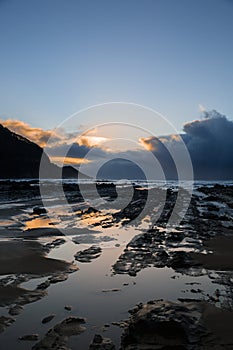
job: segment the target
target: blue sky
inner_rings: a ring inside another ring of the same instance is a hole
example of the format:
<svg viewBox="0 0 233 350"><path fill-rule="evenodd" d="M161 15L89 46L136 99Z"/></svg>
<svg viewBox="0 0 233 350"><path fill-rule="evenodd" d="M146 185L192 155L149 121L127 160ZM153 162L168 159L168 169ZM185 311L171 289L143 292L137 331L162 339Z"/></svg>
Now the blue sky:
<svg viewBox="0 0 233 350"><path fill-rule="evenodd" d="M70 115L81 109L95 104L112 101L135 102L155 109L165 115L180 131L185 122L198 116L198 105L202 104L208 109L216 109L232 118L233 114L233 1L227 0L85 0L0 0L0 118L12 118L19 119L34 126L46 129L54 127Z"/></svg>

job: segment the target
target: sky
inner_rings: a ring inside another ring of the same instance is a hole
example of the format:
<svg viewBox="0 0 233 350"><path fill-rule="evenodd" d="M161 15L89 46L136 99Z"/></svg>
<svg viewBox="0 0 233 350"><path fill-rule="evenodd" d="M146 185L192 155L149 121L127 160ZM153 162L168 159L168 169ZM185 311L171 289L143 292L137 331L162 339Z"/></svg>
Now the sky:
<svg viewBox="0 0 233 350"><path fill-rule="evenodd" d="M0 0L0 118L20 120L37 128L52 129L69 116L84 108L97 104L113 101L131 102L147 106L156 110L162 114L180 131L185 123L199 116L199 105L203 106L208 110L216 109L225 115L233 118L233 106L232 102L233 90L233 1L227 0L85 0Z"/></svg>

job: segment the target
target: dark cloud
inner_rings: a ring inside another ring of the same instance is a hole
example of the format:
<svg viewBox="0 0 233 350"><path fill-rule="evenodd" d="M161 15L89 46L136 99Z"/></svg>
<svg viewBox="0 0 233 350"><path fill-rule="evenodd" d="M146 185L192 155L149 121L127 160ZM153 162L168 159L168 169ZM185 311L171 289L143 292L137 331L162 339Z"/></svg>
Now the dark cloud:
<svg viewBox="0 0 233 350"><path fill-rule="evenodd" d="M214 110L209 112L204 112L204 118L200 120L196 120L186 123L183 129L185 133L181 135L189 153L192 161L195 179L233 179L233 122L229 120L223 115ZM155 155L157 157L163 162L166 160L169 165L170 162L166 153L161 147L157 147L159 139L151 138L143 141L149 144ZM176 138L176 134L159 138L169 149L179 146L180 141ZM173 178L172 172L169 177Z"/></svg>

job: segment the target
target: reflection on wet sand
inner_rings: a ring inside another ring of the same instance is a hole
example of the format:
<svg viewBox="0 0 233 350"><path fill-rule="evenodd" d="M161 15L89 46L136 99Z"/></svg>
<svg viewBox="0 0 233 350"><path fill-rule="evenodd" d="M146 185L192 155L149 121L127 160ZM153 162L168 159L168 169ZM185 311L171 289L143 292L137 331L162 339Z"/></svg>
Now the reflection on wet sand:
<svg viewBox="0 0 233 350"><path fill-rule="evenodd" d="M44 228L48 227L55 224L51 221L51 219L44 217L37 217L39 218L34 218L31 220L29 220L24 223L25 225L25 229L29 229Z"/></svg>

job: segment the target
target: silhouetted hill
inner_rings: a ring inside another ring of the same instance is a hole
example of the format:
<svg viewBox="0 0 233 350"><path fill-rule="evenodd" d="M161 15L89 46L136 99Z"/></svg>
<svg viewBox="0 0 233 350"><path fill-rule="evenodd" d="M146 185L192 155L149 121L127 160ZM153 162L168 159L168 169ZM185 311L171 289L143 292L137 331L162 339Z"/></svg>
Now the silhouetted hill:
<svg viewBox="0 0 233 350"><path fill-rule="evenodd" d="M54 178L58 177L61 169L56 165L50 162L49 158L44 152L42 148L36 144L4 127L0 123L0 157L1 161L0 174L0 178L39 178L39 173L40 161L43 154L47 178ZM70 166L65 166L63 169L63 178L78 177L78 171Z"/></svg>

